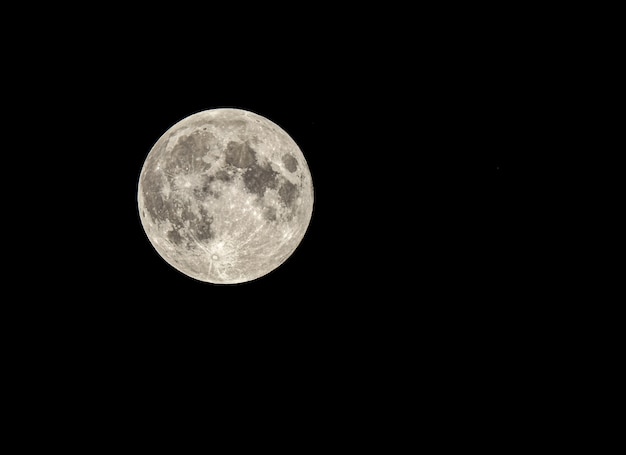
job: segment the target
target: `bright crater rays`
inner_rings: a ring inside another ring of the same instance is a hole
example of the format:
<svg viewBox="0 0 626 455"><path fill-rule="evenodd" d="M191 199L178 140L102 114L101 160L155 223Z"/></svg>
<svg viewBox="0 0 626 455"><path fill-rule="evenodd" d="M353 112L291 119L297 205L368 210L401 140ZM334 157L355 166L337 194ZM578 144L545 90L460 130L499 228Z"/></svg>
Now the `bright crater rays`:
<svg viewBox="0 0 626 455"><path fill-rule="evenodd" d="M300 148L284 130L267 118L245 110L224 108L204 111L189 116L174 125L161 136L149 152L140 174L138 188L138 205L141 222L150 242L165 261L184 274L202 281L220 284L236 284L257 279L276 269L290 257L301 242L309 225L313 209L313 186L308 166Z"/></svg>

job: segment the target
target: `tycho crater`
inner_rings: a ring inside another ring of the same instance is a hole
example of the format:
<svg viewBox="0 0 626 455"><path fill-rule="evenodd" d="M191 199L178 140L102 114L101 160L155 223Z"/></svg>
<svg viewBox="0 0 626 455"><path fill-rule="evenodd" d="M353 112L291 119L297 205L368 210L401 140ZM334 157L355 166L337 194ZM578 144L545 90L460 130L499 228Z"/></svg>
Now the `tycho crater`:
<svg viewBox="0 0 626 455"><path fill-rule="evenodd" d="M138 185L138 206L141 222L150 242L161 257L178 271L198 280L218 284L235 284L257 279L276 269L290 257L302 241L309 225L313 209L313 184L307 163L298 145L281 127L263 116L242 109L220 108L192 114L170 127L156 142L148 154L141 170Z"/></svg>

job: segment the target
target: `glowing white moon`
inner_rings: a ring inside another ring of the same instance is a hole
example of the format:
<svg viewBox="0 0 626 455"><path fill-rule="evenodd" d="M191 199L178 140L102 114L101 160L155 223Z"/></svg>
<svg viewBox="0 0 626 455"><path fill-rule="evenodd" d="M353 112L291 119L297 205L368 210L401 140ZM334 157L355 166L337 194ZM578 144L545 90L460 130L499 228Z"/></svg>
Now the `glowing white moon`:
<svg viewBox="0 0 626 455"><path fill-rule="evenodd" d="M157 141L148 154L140 174L138 186L138 206L141 222L150 242L165 261L184 274L205 282L231 284L254 280L274 270L291 256L302 240L309 225L313 209L313 187L310 171L300 148L284 130L267 118L246 110L227 108L220 108L195 113L173 125Z"/></svg>

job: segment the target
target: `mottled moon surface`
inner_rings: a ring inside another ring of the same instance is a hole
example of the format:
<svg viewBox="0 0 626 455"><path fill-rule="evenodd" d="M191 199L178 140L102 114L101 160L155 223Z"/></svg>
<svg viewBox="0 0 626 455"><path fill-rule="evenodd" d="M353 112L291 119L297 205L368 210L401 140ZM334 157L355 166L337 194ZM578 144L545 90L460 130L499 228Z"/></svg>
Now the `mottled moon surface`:
<svg viewBox="0 0 626 455"><path fill-rule="evenodd" d="M148 154L140 174L138 186L138 208L141 222L150 242L165 261L184 274L202 281L219 284L234 284L253 280L268 274L286 261L300 244L309 225L313 209L313 187L310 171L300 148L284 130L267 118L246 110L227 108L219 108L195 113L173 125L158 140Z"/></svg>

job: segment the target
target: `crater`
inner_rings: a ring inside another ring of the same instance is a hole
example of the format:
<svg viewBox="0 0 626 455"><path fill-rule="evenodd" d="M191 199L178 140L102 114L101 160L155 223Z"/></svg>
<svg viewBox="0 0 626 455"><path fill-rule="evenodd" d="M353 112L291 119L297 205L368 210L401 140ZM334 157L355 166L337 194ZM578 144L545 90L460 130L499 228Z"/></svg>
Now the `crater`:
<svg viewBox="0 0 626 455"><path fill-rule="evenodd" d="M285 167L288 171L293 173L297 170L298 164L296 159L290 154L284 154L282 157L282 161Z"/></svg>

